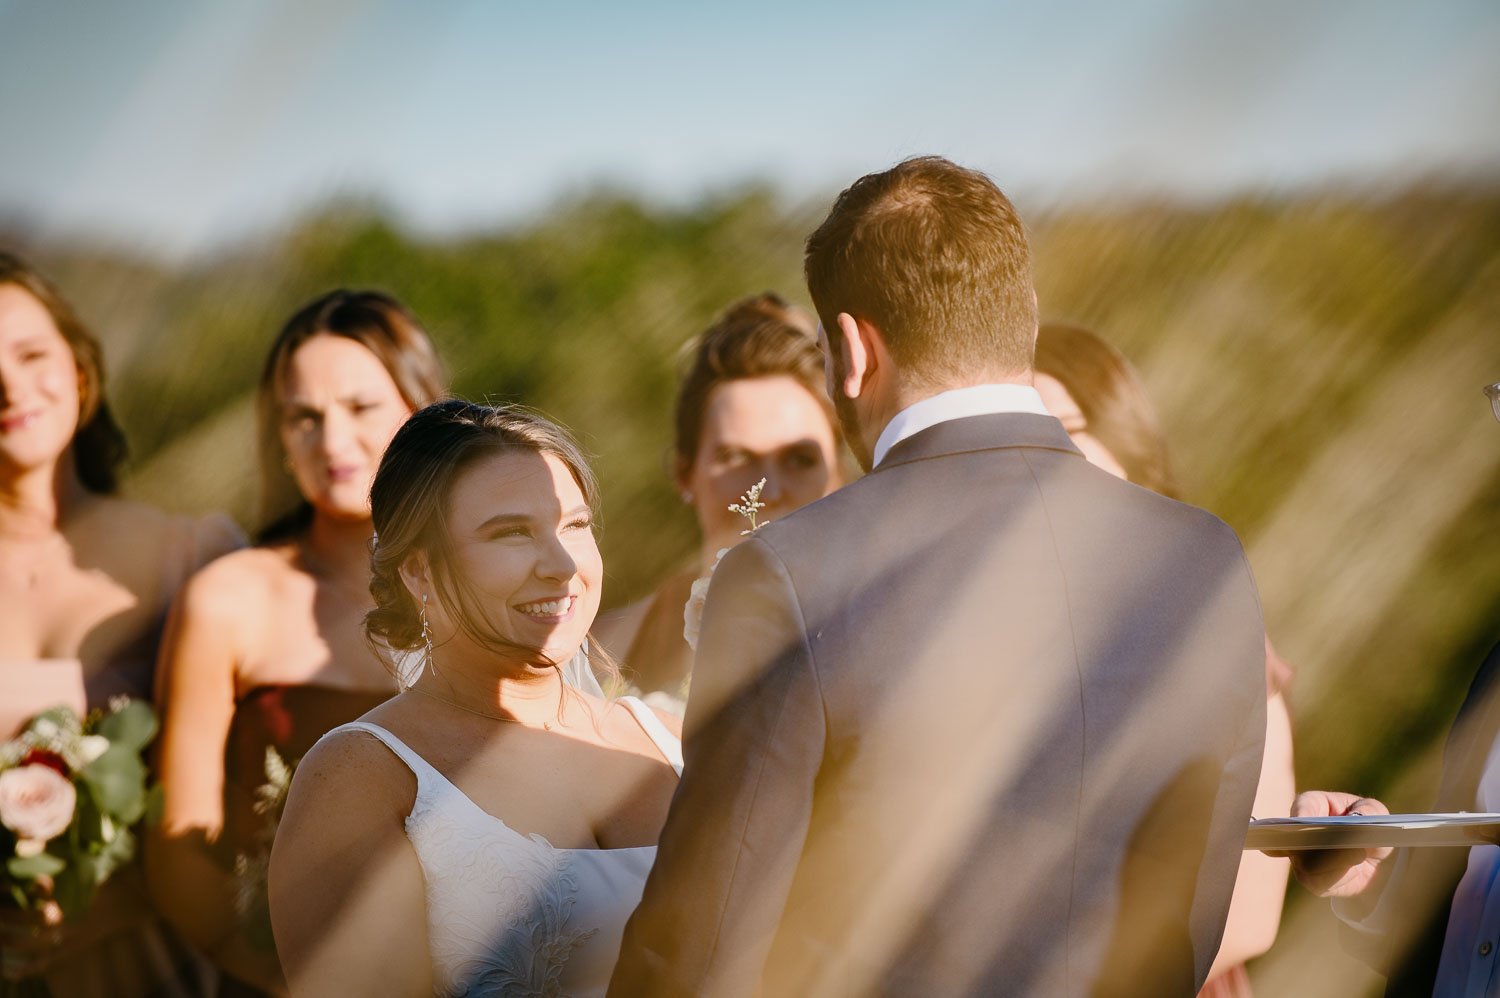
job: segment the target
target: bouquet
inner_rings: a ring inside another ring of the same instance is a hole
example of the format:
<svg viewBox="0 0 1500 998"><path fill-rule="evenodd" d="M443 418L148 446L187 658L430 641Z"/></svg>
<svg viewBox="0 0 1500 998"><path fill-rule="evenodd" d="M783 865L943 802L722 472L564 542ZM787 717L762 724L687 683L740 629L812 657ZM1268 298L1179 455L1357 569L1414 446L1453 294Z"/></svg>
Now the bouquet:
<svg viewBox="0 0 1500 998"><path fill-rule="evenodd" d="M56 904L64 918L85 910L99 886L135 854L135 838L130 828L154 808L159 793L147 790L147 772L141 753L157 732L157 718L148 703L121 697L111 701L108 710L94 711L81 720L71 708L57 707L37 715L18 736L0 745L0 857L4 857L3 882L5 893L21 909L36 912Z"/></svg>

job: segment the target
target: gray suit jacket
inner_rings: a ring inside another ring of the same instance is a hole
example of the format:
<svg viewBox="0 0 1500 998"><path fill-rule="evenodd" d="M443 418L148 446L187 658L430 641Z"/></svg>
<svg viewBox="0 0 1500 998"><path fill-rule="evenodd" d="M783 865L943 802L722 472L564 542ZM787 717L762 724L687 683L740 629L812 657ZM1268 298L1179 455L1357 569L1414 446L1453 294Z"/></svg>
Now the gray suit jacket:
<svg viewBox="0 0 1500 998"><path fill-rule="evenodd" d="M710 590L686 721L686 767L641 904L627 927L611 995L768 994L1194 994L1217 951L1259 770L1265 720L1263 625L1252 580L1236 535L1212 515L1115 479L1088 464L1053 418L1000 413L942 423L899 443L871 475L765 528L724 558Z"/></svg>

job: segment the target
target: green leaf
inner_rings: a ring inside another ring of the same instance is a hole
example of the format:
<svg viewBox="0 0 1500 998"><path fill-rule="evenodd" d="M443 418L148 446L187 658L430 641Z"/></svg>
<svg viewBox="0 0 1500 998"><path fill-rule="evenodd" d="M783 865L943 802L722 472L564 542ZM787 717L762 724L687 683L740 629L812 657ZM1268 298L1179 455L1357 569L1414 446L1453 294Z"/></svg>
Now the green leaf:
<svg viewBox="0 0 1500 998"><path fill-rule="evenodd" d="M81 913L89 906L97 886L93 865L88 856L83 856L53 877L53 896L63 911L65 917L71 918Z"/></svg>
<svg viewBox="0 0 1500 998"><path fill-rule="evenodd" d="M57 706L43 711L34 716L27 725L27 730L34 729L38 722L45 720L50 722L58 728L61 733L75 736L81 734L82 723L76 712L72 708L65 706Z"/></svg>
<svg viewBox="0 0 1500 998"><path fill-rule="evenodd" d="M70 841L72 846L80 850L86 849L102 839L102 828L103 814L96 800L92 788L85 782L80 785L74 819L70 831Z"/></svg>
<svg viewBox="0 0 1500 998"><path fill-rule="evenodd" d="M146 804L144 818L147 824L152 825L159 823L163 812L164 804L164 792L161 783L156 783L149 787L147 791Z"/></svg>
<svg viewBox="0 0 1500 998"><path fill-rule="evenodd" d="M64 870L67 864L63 859L46 852L30 857L11 857L6 864L7 873L12 877L19 879L34 879L40 876L56 876Z"/></svg>
<svg viewBox="0 0 1500 998"><path fill-rule="evenodd" d="M140 819L146 808L145 787L147 772L137 750L120 745L113 745L103 754L81 770L79 775L88 785L101 811L112 816L117 823L128 825Z"/></svg>
<svg viewBox="0 0 1500 998"><path fill-rule="evenodd" d="M113 745L128 748L138 753L147 746L159 730L156 716L149 704L141 700L131 700L120 710L104 717L99 724L97 733L109 739Z"/></svg>

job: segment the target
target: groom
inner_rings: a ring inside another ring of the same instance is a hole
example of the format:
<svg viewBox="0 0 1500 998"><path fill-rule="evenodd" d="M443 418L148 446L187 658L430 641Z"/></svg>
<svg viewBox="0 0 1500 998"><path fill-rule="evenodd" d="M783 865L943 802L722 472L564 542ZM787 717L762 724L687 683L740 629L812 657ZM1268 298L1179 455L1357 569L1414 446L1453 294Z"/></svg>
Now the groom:
<svg viewBox="0 0 1500 998"><path fill-rule="evenodd" d="M938 158L918 158L854 182L806 244L805 275L826 335L826 373L849 441L867 477L765 528L723 558L708 597L687 719L686 766L641 904L627 927L611 995L865 994L1193 994L1204 979L1219 943L1259 769L1264 723L1264 633L1252 580L1235 534L1211 515L1118 480L1088 464L1030 385L1037 318L1026 236L1010 201L983 175Z"/></svg>

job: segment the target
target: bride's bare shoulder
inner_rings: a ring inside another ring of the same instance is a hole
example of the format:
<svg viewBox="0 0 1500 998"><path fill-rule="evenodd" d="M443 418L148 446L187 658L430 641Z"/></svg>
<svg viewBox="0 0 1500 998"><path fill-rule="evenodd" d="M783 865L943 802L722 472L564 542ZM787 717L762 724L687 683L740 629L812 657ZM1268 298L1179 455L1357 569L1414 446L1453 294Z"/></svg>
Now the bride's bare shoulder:
<svg viewBox="0 0 1500 998"><path fill-rule="evenodd" d="M390 798L390 802L410 804L415 791L415 778L410 769L380 737L367 729L347 727L336 728L320 739L298 764L296 778L306 791L313 785L362 788L361 793L368 794L375 792ZM338 790L319 790L319 794L338 794Z"/></svg>
<svg viewBox="0 0 1500 998"><path fill-rule="evenodd" d="M680 715L660 706L648 705L667 730L680 740L682 736L682 719Z"/></svg>

